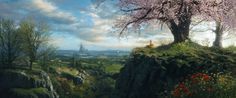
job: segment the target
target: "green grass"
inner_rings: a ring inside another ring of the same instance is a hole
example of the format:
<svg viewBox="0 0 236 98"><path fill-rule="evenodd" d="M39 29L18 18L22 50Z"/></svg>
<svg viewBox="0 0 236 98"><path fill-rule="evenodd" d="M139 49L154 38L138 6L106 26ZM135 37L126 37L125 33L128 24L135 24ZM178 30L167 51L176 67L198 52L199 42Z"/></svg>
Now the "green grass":
<svg viewBox="0 0 236 98"><path fill-rule="evenodd" d="M49 95L49 93L47 89L45 88L37 88L27 89L17 88L13 88L15 89L11 89L11 91L13 94L14 95L21 97L26 97L37 98L37 96L45 96Z"/></svg>
<svg viewBox="0 0 236 98"><path fill-rule="evenodd" d="M79 73L78 70L77 70L74 68L70 68L66 66L61 66L63 67L57 67L56 70L61 73L62 72L70 74L75 76Z"/></svg>
<svg viewBox="0 0 236 98"><path fill-rule="evenodd" d="M120 64L111 64L113 65L109 65L105 67L105 71L109 73L119 73L121 68L124 66Z"/></svg>
<svg viewBox="0 0 236 98"><path fill-rule="evenodd" d="M192 42L185 42L187 43L182 43L172 44L160 46L156 48L145 48L147 47L141 48L135 48L132 53L133 54L143 54L149 56L155 56L157 57L162 56L167 54L169 55L173 55L185 53L193 53L197 52L201 50L207 50L205 49L209 50L209 48L208 47L204 47Z"/></svg>
<svg viewBox="0 0 236 98"><path fill-rule="evenodd" d="M236 52L236 46L230 46L226 48L224 48L224 50L233 51L235 54Z"/></svg>
<svg viewBox="0 0 236 98"><path fill-rule="evenodd" d="M110 75L118 73L123 66L124 60L126 60L126 58L121 57L123 58L99 58L83 59L79 59L79 61L80 65L76 66L53 66L57 73L53 74L51 74L51 77L54 84L54 87L57 91L61 98L107 98L105 93L108 93L113 91L115 83L114 79L110 77ZM65 77L63 75L68 74L72 76L78 76L80 73L85 75L85 77L83 80L83 84L77 84L79 85L74 84L72 80ZM109 92L105 90L109 89ZM66 62L68 61L64 61L62 62Z"/></svg>

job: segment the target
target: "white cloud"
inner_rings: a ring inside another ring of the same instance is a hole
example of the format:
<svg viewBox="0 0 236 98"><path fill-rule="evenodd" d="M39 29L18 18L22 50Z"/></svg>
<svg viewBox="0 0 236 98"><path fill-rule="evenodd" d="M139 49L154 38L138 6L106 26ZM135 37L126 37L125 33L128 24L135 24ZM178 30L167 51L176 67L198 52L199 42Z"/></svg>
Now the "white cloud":
<svg viewBox="0 0 236 98"><path fill-rule="evenodd" d="M48 2L44 0L32 0L32 2L33 6L34 6L40 9L44 12L50 13L58 9L55 7L55 6Z"/></svg>
<svg viewBox="0 0 236 98"><path fill-rule="evenodd" d="M73 15L73 14L59 9L58 7L54 5L50 2L46 0L32 0L32 4L31 8L33 8L39 10L39 12L46 16L53 18L55 18L62 21L69 23L76 23L78 21L76 17L74 16Z"/></svg>

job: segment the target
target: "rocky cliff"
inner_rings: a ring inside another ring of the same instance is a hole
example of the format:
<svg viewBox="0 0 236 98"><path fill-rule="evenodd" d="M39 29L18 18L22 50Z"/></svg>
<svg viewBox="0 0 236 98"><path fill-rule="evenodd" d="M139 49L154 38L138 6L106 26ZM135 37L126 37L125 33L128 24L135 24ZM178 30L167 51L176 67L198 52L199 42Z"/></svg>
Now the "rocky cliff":
<svg viewBox="0 0 236 98"><path fill-rule="evenodd" d="M41 70L37 70L29 71L31 70L11 69L7 69L5 70L1 70L0 73L0 98L59 98L59 97L53 88L53 86L49 77L47 73Z"/></svg>
<svg viewBox="0 0 236 98"><path fill-rule="evenodd" d="M170 89L173 89L174 85L182 80L189 75L197 72L201 72L205 71L210 72L223 72L227 70L227 68L231 70L236 63L236 54L230 51L222 50L211 48L204 47L196 45L186 44L178 44L171 46L164 46L156 48L138 48L134 50L126 64L124 68L122 69L116 84L116 97L119 98L162 98L166 94L170 93Z"/></svg>

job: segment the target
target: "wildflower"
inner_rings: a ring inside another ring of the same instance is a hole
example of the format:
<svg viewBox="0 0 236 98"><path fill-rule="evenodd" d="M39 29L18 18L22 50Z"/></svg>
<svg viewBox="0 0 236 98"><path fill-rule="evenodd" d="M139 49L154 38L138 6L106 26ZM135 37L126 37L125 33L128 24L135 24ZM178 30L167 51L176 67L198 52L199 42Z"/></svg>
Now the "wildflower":
<svg viewBox="0 0 236 98"><path fill-rule="evenodd" d="M183 84L185 83L180 83L175 89L173 95L175 97L180 97L181 95L182 92L184 95L188 95L189 96L191 94L189 89Z"/></svg>
<svg viewBox="0 0 236 98"><path fill-rule="evenodd" d="M210 77L208 75L204 74L203 79L205 81L209 81L210 79Z"/></svg>
<svg viewBox="0 0 236 98"><path fill-rule="evenodd" d="M175 97L179 97L180 96L180 92L179 89L175 89L173 95Z"/></svg>
<svg viewBox="0 0 236 98"><path fill-rule="evenodd" d="M210 76L206 74L202 73L196 73L198 74L194 74L191 76L191 80L193 84L200 82L201 80L205 81L209 81L210 80Z"/></svg>

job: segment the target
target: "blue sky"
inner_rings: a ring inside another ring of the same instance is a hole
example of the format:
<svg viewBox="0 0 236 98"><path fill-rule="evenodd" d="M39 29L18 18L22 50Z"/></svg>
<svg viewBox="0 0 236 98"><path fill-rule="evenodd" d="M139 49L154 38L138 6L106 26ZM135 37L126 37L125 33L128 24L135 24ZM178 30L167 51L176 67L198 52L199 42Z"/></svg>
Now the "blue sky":
<svg viewBox="0 0 236 98"><path fill-rule="evenodd" d="M37 21L43 21L47 22L50 26L50 32L52 32L52 40L49 42L60 49L66 49L75 50L79 49L79 45L82 43L90 50L106 50L110 49L117 50L115 49L124 50L129 50L135 47L145 46L150 41L148 40L153 40L155 44L160 44L164 41L171 41L172 37L168 29L161 29L156 26L151 27L143 29L141 34L132 33L120 38L116 32L112 32L113 30L112 28L117 18L121 15L116 5L115 4L115 0L108 0L104 2L98 7L90 0L0 0L0 17L9 18L18 21L28 17L33 17ZM201 34L194 35L193 39L194 38L201 41L205 40L211 36L209 40L213 40L212 33L208 31ZM204 28L200 26L200 29ZM201 36L204 35L204 37Z"/></svg>

